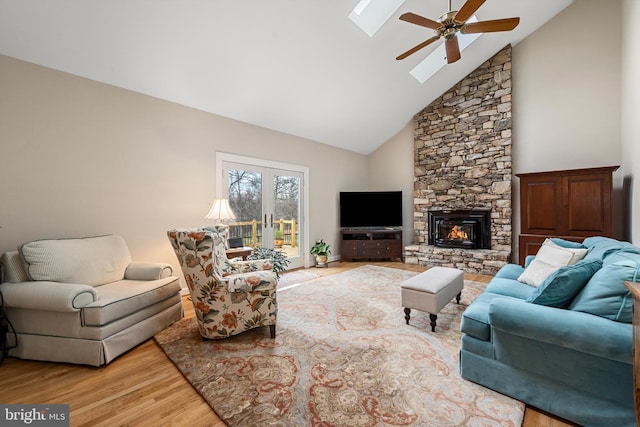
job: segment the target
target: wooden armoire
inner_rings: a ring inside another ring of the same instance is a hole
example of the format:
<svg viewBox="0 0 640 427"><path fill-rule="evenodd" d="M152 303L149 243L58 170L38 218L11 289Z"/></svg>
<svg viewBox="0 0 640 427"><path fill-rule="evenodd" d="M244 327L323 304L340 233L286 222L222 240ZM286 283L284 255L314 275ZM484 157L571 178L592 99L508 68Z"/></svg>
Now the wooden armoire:
<svg viewBox="0 0 640 427"><path fill-rule="evenodd" d="M585 237L594 236L611 237L613 232L612 209L612 174L619 166L516 174L520 180L520 206L519 263L523 266L526 255L535 255L545 239L549 237L560 237L566 240L582 242Z"/></svg>

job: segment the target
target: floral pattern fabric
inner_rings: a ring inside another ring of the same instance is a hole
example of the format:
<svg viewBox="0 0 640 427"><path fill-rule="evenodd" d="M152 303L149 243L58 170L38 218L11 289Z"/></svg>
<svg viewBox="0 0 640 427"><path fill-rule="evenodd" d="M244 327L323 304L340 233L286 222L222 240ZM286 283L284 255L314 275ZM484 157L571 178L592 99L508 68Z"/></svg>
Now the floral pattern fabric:
<svg viewBox="0 0 640 427"><path fill-rule="evenodd" d="M172 246L181 265L194 307L200 333L203 337L212 339L229 337L255 327L276 324L277 306L276 294L277 276L273 271L270 260L262 260L230 262L226 256L228 232L225 227L212 227L203 229L176 229L167 233Z"/></svg>

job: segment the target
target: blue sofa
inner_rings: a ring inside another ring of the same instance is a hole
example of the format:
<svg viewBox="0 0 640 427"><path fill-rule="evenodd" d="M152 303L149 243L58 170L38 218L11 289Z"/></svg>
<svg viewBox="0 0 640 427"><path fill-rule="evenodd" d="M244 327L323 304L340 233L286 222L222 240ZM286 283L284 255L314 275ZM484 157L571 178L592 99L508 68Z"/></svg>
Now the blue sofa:
<svg viewBox="0 0 640 427"><path fill-rule="evenodd" d="M526 268L511 264L504 266L489 283L483 293L465 310L461 322L462 338L460 356L460 372L462 377L570 421L586 426L636 426L633 389L632 340L632 298L623 281L640 281L640 249L628 243L602 237L589 237L581 245L560 239L552 239L555 244L568 248L585 248L589 250L582 260L553 272L538 288L517 281ZM533 257L528 257L526 265L531 263Z"/></svg>

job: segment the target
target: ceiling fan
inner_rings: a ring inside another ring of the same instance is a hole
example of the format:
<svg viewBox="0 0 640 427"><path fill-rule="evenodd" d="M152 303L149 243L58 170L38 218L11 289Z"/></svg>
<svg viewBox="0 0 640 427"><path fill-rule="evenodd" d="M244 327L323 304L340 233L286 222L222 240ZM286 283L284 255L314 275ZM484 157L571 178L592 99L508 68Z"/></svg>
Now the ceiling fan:
<svg viewBox="0 0 640 427"><path fill-rule="evenodd" d="M449 0L449 11L439 17L437 21L432 20L410 12L402 14L399 19L413 24L429 28L435 30L436 35L419 44L411 49L398 56L396 59L401 60L409 56L439 39L441 37L445 38L445 47L448 64L458 61L461 57L458 41L457 33L468 34L476 33L508 31L512 30L519 24L520 18L518 17L468 23L466 22L480 7L486 0L467 0L459 11L452 10L451 5L451 0Z"/></svg>

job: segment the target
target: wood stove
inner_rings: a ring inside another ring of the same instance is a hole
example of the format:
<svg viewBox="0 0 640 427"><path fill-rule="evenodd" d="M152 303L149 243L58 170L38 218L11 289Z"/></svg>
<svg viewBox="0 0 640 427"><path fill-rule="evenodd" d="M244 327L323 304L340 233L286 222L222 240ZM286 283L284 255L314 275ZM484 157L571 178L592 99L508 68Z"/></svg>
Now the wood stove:
<svg viewBox="0 0 640 427"><path fill-rule="evenodd" d="M430 209L428 212L429 236L429 245L450 248L477 249L490 249L491 245L490 238L491 223L490 220L490 210L481 209L471 210L444 210Z"/></svg>

